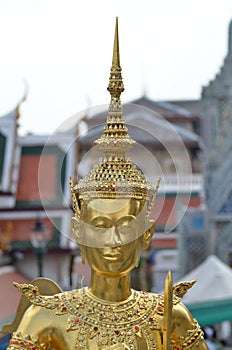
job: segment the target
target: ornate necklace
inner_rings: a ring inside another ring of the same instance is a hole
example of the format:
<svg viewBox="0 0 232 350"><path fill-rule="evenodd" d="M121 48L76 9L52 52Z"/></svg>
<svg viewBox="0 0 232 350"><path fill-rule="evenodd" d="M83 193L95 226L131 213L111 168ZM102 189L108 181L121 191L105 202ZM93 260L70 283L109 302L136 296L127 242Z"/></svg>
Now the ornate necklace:
<svg viewBox="0 0 232 350"><path fill-rule="evenodd" d="M40 295L37 286L22 284L24 285L15 284L20 291L35 305L49 309L54 310L56 315L67 315L67 322L66 331L76 331L75 350L88 349L88 344L92 339L100 349L118 343L123 343L130 350L137 350L139 339L143 338L145 341L149 350L157 350L157 340L155 336L156 331L162 330L156 318L157 314L163 315L163 298L147 292L140 292L133 290L130 297L126 301L111 303L102 301L91 294L86 287L78 290L69 291L51 296L46 296Z"/></svg>
<svg viewBox="0 0 232 350"><path fill-rule="evenodd" d="M62 297L63 304L72 315L68 320L67 331L73 330L77 331L77 336L75 345L75 349L87 349L89 339L94 339L99 347L108 346L119 343L124 343L130 350L134 350L138 349L137 342L138 338L144 338L149 349L157 349L154 333L154 330L160 329L158 322L154 315L157 305L156 299L152 294L144 292L139 292L132 290L132 294L126 301L114 303L107 303L95 297L85 288L77 291L64 293Z"/></svg>

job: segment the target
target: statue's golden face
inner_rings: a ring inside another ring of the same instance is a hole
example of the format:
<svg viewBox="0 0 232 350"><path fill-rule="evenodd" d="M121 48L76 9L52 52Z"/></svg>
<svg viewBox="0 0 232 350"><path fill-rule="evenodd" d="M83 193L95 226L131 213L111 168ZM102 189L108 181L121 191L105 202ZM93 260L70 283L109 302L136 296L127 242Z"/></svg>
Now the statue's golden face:
<svg viewBox="0 0 232 350"><path fill-rule="evenodd" d="M98 235L97 240L102 241L101 232L102 231L105 240L102 244L103 248L94 248L85 246L85 252L87 260L93 269L99 272L118 273L126 272L135 266L139 258L141 250L141 243L139 238L135 240L133 237L136 237L136 224L135 226L136 218L141 210L141 202L133 199L129 200L125 199L97 199L90 202L87 206L83 214L83 219L94 228L102 229L96 233ZM130 238L130 243L124 244L123 243L128 240L128 235Z"/></svg>
<svg viewBox="0 0 232 350"><path fill-rule="evenodd" d="M96 199L92 200L87 204L82 204L81 209L81 219L79 223L79 231L77 234L77 224L75 227L75 219L73 219L73 228L79 244L83 246L88 261L92 268L98 272L113 273L123 273L133 268L137 263L143 246L145 227L145 214L144 201L132 199L120 199Z"/></svg>
<svg viewBox="0 0 232 350"><path fill-rule="evenodd" d="M81 218L73 218L73 229L76 236L77 240L80 245L88 246L98 248L109 247L113 247L126 244L139 238L146 230L145 226L146 213L146 209L144 205L144 201L140 201L135 199L102 199L100 198L89 201L88 203L82 202L81 207Z"/></svg>

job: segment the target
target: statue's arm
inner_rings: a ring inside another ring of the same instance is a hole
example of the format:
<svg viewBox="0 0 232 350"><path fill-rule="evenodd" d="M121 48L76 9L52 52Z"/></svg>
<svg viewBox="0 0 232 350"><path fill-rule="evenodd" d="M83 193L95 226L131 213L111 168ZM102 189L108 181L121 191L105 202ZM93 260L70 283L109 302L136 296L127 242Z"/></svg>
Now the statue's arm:
<svg viewBox="0 0 232 350"><path fill-rule="evenodd" d="M24 348L33 349L33 346L36 350L38 349L42 349L38 343L39 339L39 333L44 331L44 326L46 329L46 319L41 319L39 307L32 305L25 311L22 317L20 322L17 328L14 332L10 341L9 346L6 350L17 349L17 345L21 345L23 349Z"/></svg>
<svg viewBox="0 0 232 350"><path fill-rule="evenodd" d="M36 293L34 297L38 295L38 287L44 296L48 295L49 296L62 292L59 286L53 281L49 279L45 278L38 278L34 280L29 284L19 284L15 282L13 283L16 288L22 293L16 312L15 317L12 323L4 325L0 331L1 334L5 334L9 333L12 334L18 327L24 314L33 302L31 298L35 290Z"/></svg>
<svg viewBox="0 0 232 350"><path fill-rule="evenodd" d="M61 350L68 349L63 339L60 325L60 318L55 316L56 308L58 304L56 296L52 296L56 293L60 293L61 289L51 280L42 278L34 280L31 284L23 284L13 283L22 294L18 307L15 318L12 324L6 325L2 328L2 333L12 333L12 338L10 341L8 349L11 350L20 349L41 350L54 349ZM40 295L38 287L46 295L44 296Z"/></svg>
<svg viewBox="0 0 232 350"><path fill-rule="evenodd" d="M64 342L62 335L62 333L59 333L59 329L57 326L56 321L51 310L44 309L38 306L32 305L25 312L17 329L13 334L8 347L7 350L19 349L42 350L51 350L53 349L60 350L69 349Z"/></svg>
<svg viewBox="0 0 232 350"><path fill-rule="evenodd" d="M208 350L207 344L204 339L204 334L201 328L196 320L192 316L188 309L181 303L177 303L179 304L173 305L172 316L171 339L170 347L174 350L180 349L203 350Z"/></svg>

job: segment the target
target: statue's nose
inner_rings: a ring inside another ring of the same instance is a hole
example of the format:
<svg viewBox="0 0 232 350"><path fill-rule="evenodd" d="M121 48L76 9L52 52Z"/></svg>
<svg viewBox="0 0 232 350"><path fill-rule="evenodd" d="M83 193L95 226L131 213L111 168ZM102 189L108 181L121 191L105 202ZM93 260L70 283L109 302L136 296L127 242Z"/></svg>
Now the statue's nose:
<svg viewBox="0 0 232 350"><path fill-rule="evenodd" d="M121 242L122 244L119 232L118 227L114 226L112 229L112 241L115 247L116 246L121 246Z"/></svg>
<svg viewBox="0 0 232 350"><path fill-rule="evenodd" d="M112 228L107 229L107 233L104 246L107 247L114 247L121 246L121 240L118 228L115 226L110 227Z"/></svg>

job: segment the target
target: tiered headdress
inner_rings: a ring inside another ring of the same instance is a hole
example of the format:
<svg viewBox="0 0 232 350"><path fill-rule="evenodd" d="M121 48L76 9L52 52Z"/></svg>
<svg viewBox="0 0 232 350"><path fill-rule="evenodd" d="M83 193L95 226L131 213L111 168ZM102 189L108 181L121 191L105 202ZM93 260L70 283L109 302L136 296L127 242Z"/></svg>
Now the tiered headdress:
<svg viewBox="0 0 232 350"><path fill-rule="evenodd" d="M85 177L80 180L78 184L74 186L72 180L70 181L74 207L75 212L79 210L77 204L77 198L86 201L97 198L128 198L143 199L148 201L148 210L151 209L159 185L160 179L158 179L157 185L154 187L148 182L141 171L125 154L135 146L136 142L129 137L122 111L120 96L124 89L121 71L119 51L118 26L118 19L116 18L115 34L114 41L113 56L108 89L111 95L111 101L109 107L107 119L103 134L100 138L93 143L102 151L104 155L93 168L89 171Z"/></svg>

